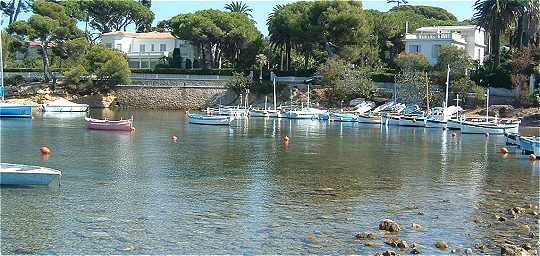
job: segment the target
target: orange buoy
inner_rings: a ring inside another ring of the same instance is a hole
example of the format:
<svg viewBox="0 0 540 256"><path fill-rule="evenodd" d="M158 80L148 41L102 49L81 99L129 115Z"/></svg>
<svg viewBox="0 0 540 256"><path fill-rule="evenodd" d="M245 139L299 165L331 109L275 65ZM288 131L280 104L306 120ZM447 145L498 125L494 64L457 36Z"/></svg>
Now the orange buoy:
<svg viewBox="0 0 540 256"><path fill-rule="evenodd" d="M485 137L489 137L490 135L487 131L485 134Z"/></svg>
<svg viewBox="0 0 540 256"><path fill-rule="evenodd" d="M529 156L529 160L532 161L536 161L537 160L537 156L534 154L530 154Z"/></svg>
<svg viewBox="0 0 540 256"><path fill-rule="evenodd" d="M509 150L505 147L504 147L500 149L500 153L504 154L508 154L509 152Z"/></svg>
<svg viewBox="0 0 540 256"><path fill-rule="evenodd" d="M41 146L40 151L42 155L48 155L52 152L51 151L48 147L42 147Z"/></svg>

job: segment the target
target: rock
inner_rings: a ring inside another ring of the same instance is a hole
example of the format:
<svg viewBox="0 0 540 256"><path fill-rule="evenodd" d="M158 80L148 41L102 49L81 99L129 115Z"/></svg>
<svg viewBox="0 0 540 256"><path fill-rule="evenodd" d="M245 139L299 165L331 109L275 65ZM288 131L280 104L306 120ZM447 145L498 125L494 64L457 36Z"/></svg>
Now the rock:
<svg viewBox="0 0 540 256"><path fill-rule="evenodd" d="M522 248L528 251L533 249L533 248L529 243L525 243L521 245L521 249Z"/></svg>
<svg viewBox="0 0 540 256"><path fill-rule="evenodd" d="M364 232L356 234L356 239L361 240L373 240L377 239L376 235L372 233Z"/></svg>
<svg viewBox="0 0 540 256"><path fill-rule="evenodd" d="M411 248L418 248L422 247L422 245L416 242L413 242L410 247Z"/></svg>
<svg viewBox="0 0 540 256"><path fill-rule="evenodd" d="M399 224L389 219L384 219L379 225L379 230L383 230L391 232L397 232L401 230L401 228Z"/></svg>
<svg viewBox="0 0 540 256"><path fill-rule="evenodd" d="M501 222L502 222L506 221L506 218L502 216L501 216L496 219Z"/></svg>
<svg viewBox="0 0 540 256"><path fill-rule="evenodd" d="M501 255L504 256L526 256L531 255L525 249L514 245L508 244L504 244L502 245L501 246Z"/></svg>
<svg viewBox="0 0 540 256"><path fill-rule="evenodd" d="M420 254L421 253L419 249L415 247L416 248L412 248L410 252L412 254Z"/></svg>
<svg viewBox="0 0 540 256"><path fill-rule="evenodd" d="M519 228L527 232L531 231L530 230L530 227L526 224L522 224L518 225Z"/></svg>
<svg viewBox="0 0 540 256"><path fill-rule="evenodd" d="M408 248L408 244L405 240L401 240L397 245L399 248L404 249Z"/></svg>
<svg viewBox="0 0 540 256"><path fill-rule="evenodd" d="M539 213L535 211L531 211L530 214L534 216L538 216L539 214Z"/></svg>
<svg viewBox="0 0 540 256"><path fill-rule="evenodd" d="M535 238L536 236L537 235L533 232L529 232L529 238Z"/></svg>
<svg viewBox="0 0 540 256"><path fill-rule="evenodd" d="M385 243L393 247L397 247L400 242L400 238L398 237L391 237L387 239L386 238Z"/></svg>
<svg viewBox="0 0 540 256"><path fill-rule="evenodd" d="M412 222L411 227L413 230L418 230L423 228L420 224L413 223Z"/></svg>
<svg viewBox="0 0 540 256"><path fill-rule="evenodd" d="M476 248L474 249L481 250L479 251L484 252L486 248L485 244L482 242L478 242L476 243L475 243L474 247Z"/></svg>
<svg viewBox="0 0 540 256"><path fill-rule="evenodd" d="M453 254L457 253L456 252L455 248L454 250L453 248L450 252Z"/></svg>
<svg viewBox="0 0 540 256"><path fill-rule="evenodd" d="M398 254L394 251L385 251L387 252L383 252L382 255L383 256L397 256Z"/></svg>
<svg viewBox="0 0 540 256"><path fill-rule="evenodd" d="M443 250L448 249L449 246L448 246L447 242L440 240L441 241L437 241L435 245L436 247L437 248Z"/></svg>
<svg viewBox="0 0 540 256"><path fill-rule="evenodd" d="M490 114L491 113L497 113L499 116L500 117L504 118L509 117L514 117L516 112L512 105L493 105L489 107Z"/></svg>
<svg viewBox="0 0 540 256"><path fill-rule="evenodd" d="M417 215L424 215L424 213L422 212L417 212Z"/></svg>
<svg viewBox="0 0 540 256"><path fill-rule="evenodd" d="M471 248L467 248L466 251L466 255L473 255L473 252Z"/></svg>

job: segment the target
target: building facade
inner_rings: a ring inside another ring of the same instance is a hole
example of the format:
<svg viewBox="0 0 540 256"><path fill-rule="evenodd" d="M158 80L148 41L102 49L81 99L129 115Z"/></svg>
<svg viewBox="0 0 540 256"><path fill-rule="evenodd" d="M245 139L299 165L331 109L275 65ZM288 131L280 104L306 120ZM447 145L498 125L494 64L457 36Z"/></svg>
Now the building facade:
<svg viewBox="0 0 540 256"><path fill-rule="evenodd" d="M189 41L177 39L170 32L156 32L142 33L117 31L102 34L102 42L106 47L120 50L127 54L129 65L132 68L152 68L161 63L166 63L166 57L172 57L175 48L179 49L182 62L181 68L183 68L190 67L194 60L198 59L198 48Z"/></svg>
<svg viewBox="0 0 540 256"><path fill-rule="evenodd" d="M471 58L478 61L481 64L483 64L487 47L485 43L485 31L483 28L472 25L466 26L447 26L425 27L419 28L413 33L407 33L405 36L405 51L408 53L420 53L424 54L432 66L438 62L439 49L442 47L454 46L460 48L465 49Z"/></svg>

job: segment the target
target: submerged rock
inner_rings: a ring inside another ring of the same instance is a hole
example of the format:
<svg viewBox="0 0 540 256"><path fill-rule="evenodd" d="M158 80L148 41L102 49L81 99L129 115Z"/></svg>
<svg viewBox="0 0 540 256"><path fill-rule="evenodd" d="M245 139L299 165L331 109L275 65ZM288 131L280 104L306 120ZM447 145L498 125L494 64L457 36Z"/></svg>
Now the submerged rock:
<svg viewBox="0 0 540 256"><path fill-rule="evenodd" d="M398 242L397 246L402 249L404 249L408 248L408 243L404 240L400 240L402 241Z"/></svg>
<svg viewBox="0 0 540 256"><path fill-rule="evenodd" d="M377 236L375 234L366 232L362 232L355 235L355 238L359 240L373 240L377 239Z"/></svg>
<svg viewBox="0 0 540 256"><path fill-rule="evenodd" d="M410 252L412 254L420 254L421 253L419 249L415 247L416 248L412 248Z"/></svg>
<svg viewBox="0 0 540 256"><path fill-rule="evenodd" d="M379 229L391 232L397 232L401 230L401 228L399 224L389 219L384 219L379 225Z"/></svg>
<svg viewBox="0 0 540 256"><path fill-rule="evenodd" d="M466 251L466 255L473 255L473 252L471 248L467 248Z"/></svg>
<svg viewBox="0 0 540 256"><path fill-rule="evenodd" d="M368 241L364 243L364 246L375 247L380 245L373 241Z"/></svg>
<svg viewBox="0 0 540 256"><path fill-rule="evenodd" d="M397 256L398 254L394 251L386 251L382 253L376 253L375 256Z"/></svg>
<svg viewBox="0 0 540 256"><path fill-rule="evenodd" d="M391 237L387 239L386 238L385 243L393 247L397 247L399 242L401 242L399 237Z"/></svg>
<svg viewBox="0 0 540 256"><path fill-rule="evenodd" d="M435 245L436 247L437 248L443 250L448 249L449 246L448 245L446 241L439 240L441 241L437 241Z"/></svg>
<svg viewBox="0 0 540 256"><path fill-rule="evenodd" d="M497 216L497 220L501 222L507 221L506 220L506 218L502 216L499 216L498 218Z"/></svg>

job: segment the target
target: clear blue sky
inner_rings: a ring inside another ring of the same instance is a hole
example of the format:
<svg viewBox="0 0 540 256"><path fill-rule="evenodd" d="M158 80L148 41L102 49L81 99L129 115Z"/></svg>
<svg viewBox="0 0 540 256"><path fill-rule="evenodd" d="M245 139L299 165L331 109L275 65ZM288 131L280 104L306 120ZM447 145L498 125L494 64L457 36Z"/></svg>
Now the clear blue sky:
<svg viewBox="0 0 540 256"><path fill-rule="evenodd" d="M168 19L180 13L188 13L203 9L223 9L224 5L231 1L195 1L173 0L153 0L151 9L155 13L156 19L156 23L161 20ZM446 9L453 14L460 20L471 18L473 14L473 0L441 0L437 1L419 0L409 0L409 5L426 5L440 7ZM280 1L264 0L254 1L244 0L244 2L253 9L252 15L257 24L257 28L265 35L267 35L266 18L276 4L282 4L295 1ZM363 0L364 9L374 9L382 11L386 11L396 5L394 4L387 4L385 0Z"/></svg>
<svg viewBox="0 0 540 256"><path fill-rule="evenodd" d="M205 9L219 9L223 10L225 4L232 1L211 0L213 1L161 0L152 0L152 10L155 14L155 19L154 24L162 20L168 19L180 13L187 13ZM473 7L474 0L440 0L436 1L424 0L409 0L409 5L426 5L440 7L446 9L456 16L460 20L471 18L473 14ZM252 15L257 24L257 28L265 35L267 35L266 19L269 13L271 13L274 6L278 4L283 4L295 1L257 0L244 0L244 2L253 9ZM386 11L396 5L394 4L387 4L385 0L363 0L364 9L374 9L382 11ZM26 20L31 14L27 13L19 17ZM3 21L2 27L5 27L7 22ZM130 26L133 31L133 26Z"/></svg>

